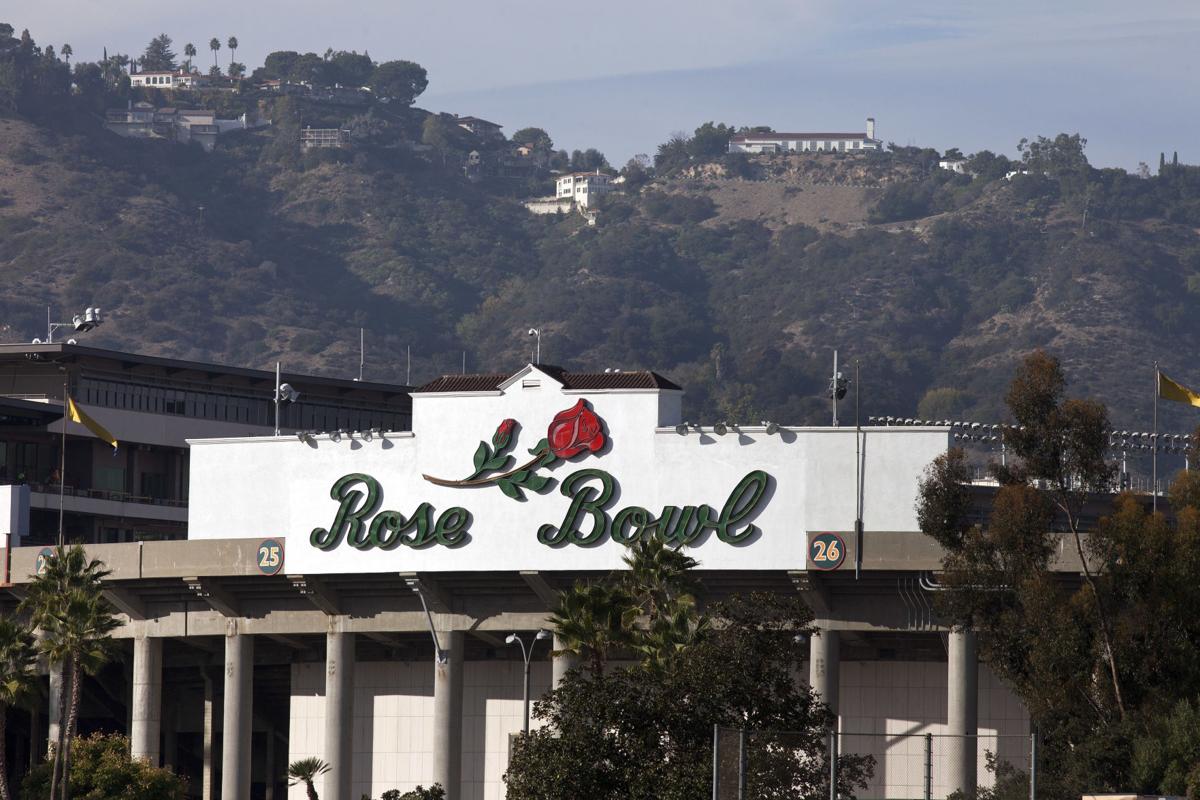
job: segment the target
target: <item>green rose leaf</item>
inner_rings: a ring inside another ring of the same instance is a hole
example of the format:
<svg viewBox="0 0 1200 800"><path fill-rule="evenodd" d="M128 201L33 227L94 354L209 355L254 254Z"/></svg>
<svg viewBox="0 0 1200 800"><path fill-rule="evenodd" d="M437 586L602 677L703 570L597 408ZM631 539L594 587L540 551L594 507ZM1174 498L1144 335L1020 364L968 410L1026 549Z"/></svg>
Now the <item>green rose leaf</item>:
<svg viewBox="0 0 1200 800"><path fill-rule="evenodd" d="M543 451L549 452L549 444L547 438L543 438L533 448L528 451L531 455L536 455Z"/></svg>
<svg viewBox="0 0 1200 800"><path fill-rule="evenodd" d="M483 471L486 463L492 455L491 449L485 442L481 441L474 455L475 476Z"/></svg>
<svg viewBox="0 0 1200 800"><path fill-rule="evenodd" d="M498 481L497 485L505 495L511 498L519 500L523 500L523 495L519 489L510 478L505 478Z"/></svg>
<svg viewBox="0 0 1200 800"><path fill-rule="evenodd" d="M550 478L531 473L522 481L522 485L531 491L536 493L544 489L551 479Z"/></svg>
<svg viewBox="0 0 1200 800"><path fill-rule="evenodd" d="M490 459L484 464L483 468L489 471L500 471L507 467L512 458L510 455L497 454L496 456Z"/></svg>

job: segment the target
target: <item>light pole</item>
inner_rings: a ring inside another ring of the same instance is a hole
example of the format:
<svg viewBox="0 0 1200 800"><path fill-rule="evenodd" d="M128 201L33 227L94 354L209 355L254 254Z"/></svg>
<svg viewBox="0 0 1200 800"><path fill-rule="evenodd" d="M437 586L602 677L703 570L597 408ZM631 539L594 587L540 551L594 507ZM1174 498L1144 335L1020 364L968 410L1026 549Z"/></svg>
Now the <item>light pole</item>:
<svg viewBox="0 0 1200 800"><path fill-rule="evenodd" d="M506 644L518 644L521 648L524 661L523 706L523 734L529 734L529 700L530 666L533 649L537 641L550 638L550 634L545 630L539 630L528 648L520 637L515 633L509 635L506 639Z"/></svg>
<svg viewBox="0 0 1200 800"><path fill-rule="evenodd" d="M61 328L72 328L77 332L81 333L90 331L99 326L103 321L100 307L88 307L83 314L74 315L71 322L51 322L50 310L47 306L47 334L46 343L52 344L55 331ZM35 339L34 343L41 343Z"/></svg>

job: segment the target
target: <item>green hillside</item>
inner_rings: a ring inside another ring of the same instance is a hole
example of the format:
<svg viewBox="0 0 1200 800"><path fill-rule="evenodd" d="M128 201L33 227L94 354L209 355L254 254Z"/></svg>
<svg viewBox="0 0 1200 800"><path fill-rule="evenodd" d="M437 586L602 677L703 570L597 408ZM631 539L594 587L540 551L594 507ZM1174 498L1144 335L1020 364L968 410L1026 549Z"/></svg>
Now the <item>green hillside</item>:
<svg viewBox="0 0 1200 800"><path fill-rule="evenodd" d="M845 364L861 360L863 413L1000 419L1000 391L1019 355L1044 346L1062 357L1078 391L1103 397L1119 426L1148 426L1153 360L1184 381L1200 385L1200 367L1190 359L1200 343L1200 168L1168 163L1143 178L1087 165L1083 140L1065 136L1025 144L1021 163L982 153L967 162L975 177L940 170L935 151L901 147L870 156L724 156L727 133L705 125L694 138L664 143L655 167L632 165L591 226L580 215L534 216L520 200L554 192L549 167L607 167L599 154L554 152L539 169L469 181L464 165L474 150L496 164L507 142L477 140L443 118L398 101L347 106L257 93L248 81L229 81L234 90L172 99L215 107L223 117L251 111L272 126L222 135L214 152L166 141L123 139L103 128L103 110L143 99L162 105L169 99L136 89L111 65L74 65L74 87L62 59L0 31L0 332L11 342L43 335L47 304L61 317L86 305L102 305L111 322L87 337L89 344L260 367L282 359L288 367L345 376L358 374L358 328L366 328L368 378L403 381L410 347L413 382L460 370L513 370L529 358L528 327L542 329L544 360L576 369L653 368L686 385L685 416L704 420L824 422L828 415L824 391L835 346ZM303 126L347 128L352 141L346 149L303 152L297 139ZM1182 414L1167 422L1191 426Z"/></svg>

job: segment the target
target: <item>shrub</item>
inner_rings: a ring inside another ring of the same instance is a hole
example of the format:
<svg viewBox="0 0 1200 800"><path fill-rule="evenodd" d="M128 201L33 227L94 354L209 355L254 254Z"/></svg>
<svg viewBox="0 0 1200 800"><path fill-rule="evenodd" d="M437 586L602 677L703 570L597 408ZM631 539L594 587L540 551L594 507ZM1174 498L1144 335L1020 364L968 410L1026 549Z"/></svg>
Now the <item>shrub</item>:
<svg viewBox="0 0 1200 800"><path fill-rule="evenodd" d="M76 738L72 743L69 788L72 797L94 800L185 800L187 780L168 769L154 767L144 760L131 760L129 739L120 735L99 733L86 737ZM27 800L49 800L52 764L47 762L38 765L23 779L21 797Z"/></svg>
<svg viewBox="0 0 1200 800"><path fill-rule="evenodd" d="M698 223L715 215L717 211L711 198L655 192L649 192L645 195L644 206L650 216L658 221L670 224Z"/></svg>
<svg viewBox="0 0 1200 800"><path fill-rule="evenodd" d="M433 784L427 789L420 785L408 792L402 793L396 789L385 791L381 796L381 800L445 800L445 793L440 784Z"/></svg>

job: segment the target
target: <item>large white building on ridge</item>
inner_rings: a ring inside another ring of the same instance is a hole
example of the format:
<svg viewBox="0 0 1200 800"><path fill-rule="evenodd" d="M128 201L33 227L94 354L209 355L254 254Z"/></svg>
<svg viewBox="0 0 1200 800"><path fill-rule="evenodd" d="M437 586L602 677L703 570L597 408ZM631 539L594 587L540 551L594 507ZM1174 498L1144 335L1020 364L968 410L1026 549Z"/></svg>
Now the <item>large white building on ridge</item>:
<svg viewBox="0 0 1200 800"><path fill-rule="evenodd" d="M729 152L756 153L836 152L849 153L875 151L883 149L883 142L875 137L875 118L867 118L865 130L861 132L823 132L789 133L771 131L737 134L730 139Z"/></svg>

